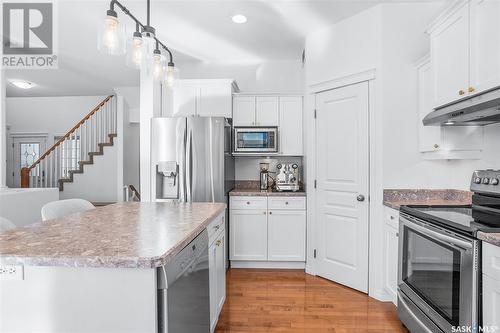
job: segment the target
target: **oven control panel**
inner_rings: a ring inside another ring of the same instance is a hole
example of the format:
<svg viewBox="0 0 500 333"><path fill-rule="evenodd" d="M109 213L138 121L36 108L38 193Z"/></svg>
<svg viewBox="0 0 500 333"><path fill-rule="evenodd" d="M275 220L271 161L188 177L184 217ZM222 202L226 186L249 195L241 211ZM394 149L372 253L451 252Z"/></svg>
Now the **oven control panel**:
<svg viewBox="0 0 500 333"><path fill-rule="evenodd" d="M470 189L474 192L480 193L484 192L491 193L500 194L500 170L475 170L472 176Z"/></svg>

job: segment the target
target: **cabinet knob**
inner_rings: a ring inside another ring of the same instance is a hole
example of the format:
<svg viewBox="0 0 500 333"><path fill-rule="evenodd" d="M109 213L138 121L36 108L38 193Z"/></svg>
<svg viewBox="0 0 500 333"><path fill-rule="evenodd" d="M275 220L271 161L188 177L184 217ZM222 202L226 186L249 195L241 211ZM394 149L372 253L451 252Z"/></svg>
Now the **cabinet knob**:
<svg viewBox="0 0 500 333"><path fill-rule="evenodd" d="M246 204L249 205L250 205L250 202L248 200Z"/></svg>
<svg viewBox="0 0 500 333"><path fill-rule="evenodd" d="M218 225L214 226L215 229L217 230L221 227Z"/></svg>
<svg viewBox="0 0 500 333"><path fill-rule="evenodd" d="M269 215L272 215L272 212L269 212Z"/></svg>
<svg viewBox="0 0 500 333"><path fill-rule="evenodd" d="M460 95L464 95L465 93L465 91L461 89L462 90L459 90L458 94Z"/></svg>
<svg viewBox="0 0 500 333"><path fill-rule="evenodd" d="M215 244L216 246L220 246L221 244L221 240L217 240Z"/></svg>
<svg viewBox="0 0 500 333"><path fill-rule="evenodd" d="M390 218L392 220L394 220L394 216L391 215Z"/></svg>
<svg viewBox="0 0 500 333"><path fill-rule="evenodd" d="M290 203L288 201L284 203L287 205Z"/></svg>
<svg viewBox="0 0 500 333"><path fill-rule="evenodd" d="M264 211L263 214L266 215L268 213Z"/></svg>
<svg viewBox="0 0 500 333"><path fill-rule="evenodd" d="M468 88L468 91L471 93L475 91L475 88L471 86L471 87Z"/></svg>
<svg viewBox="0 0 500 333"><path fill-rule="evenodd" d="M435 149L439 148L439 145L438 144L434 144L433 146Z"/></svg>

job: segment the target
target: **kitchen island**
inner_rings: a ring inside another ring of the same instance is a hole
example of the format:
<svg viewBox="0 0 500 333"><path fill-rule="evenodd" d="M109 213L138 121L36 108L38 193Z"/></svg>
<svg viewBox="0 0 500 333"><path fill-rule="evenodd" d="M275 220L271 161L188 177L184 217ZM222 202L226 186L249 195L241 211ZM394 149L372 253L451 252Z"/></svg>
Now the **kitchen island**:
<svg viewBox="0 0 500 333"><path fill-rule="evenodd" d="M187 204L171 203L120 203L16 229L0 234L0 293L0 331L75 332L157 332L157 268L165 265L213 221L225 213L226 204L198 203Z"/></svg>

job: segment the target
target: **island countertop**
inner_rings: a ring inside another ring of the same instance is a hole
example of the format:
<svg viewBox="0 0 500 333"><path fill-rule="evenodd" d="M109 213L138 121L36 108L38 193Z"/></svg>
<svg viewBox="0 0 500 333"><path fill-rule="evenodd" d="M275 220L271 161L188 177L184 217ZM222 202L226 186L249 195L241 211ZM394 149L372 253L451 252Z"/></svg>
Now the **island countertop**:
<svg viewBox="0 0 500 333"><path fill-rule="evenodd" d="M224 212L226 205L222 203L147 203L129 202L100 207L81 213L73 214L66 217L37 223L5 232L0 234L0 263L6 265L89 267L127 268L152 268L162 266L198 235L212 220Z"/></svg>

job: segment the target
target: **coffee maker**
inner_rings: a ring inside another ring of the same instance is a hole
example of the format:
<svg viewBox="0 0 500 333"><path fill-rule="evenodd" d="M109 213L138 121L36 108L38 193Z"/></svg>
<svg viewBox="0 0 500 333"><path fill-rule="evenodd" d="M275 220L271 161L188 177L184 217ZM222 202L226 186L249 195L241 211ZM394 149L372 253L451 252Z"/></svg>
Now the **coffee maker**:
<svg viewBox="0 0 500 333"><path fill-rule="evenodd" d="M268 189L269 171L269 163L262 162L259 164L260 168L260 190L262 190L263 191Z"/></svg>
<svg viewBox="0 0 500 333"><path fill-rule="evenodd" d="M278 171L276 178L276 191L299 191L300 188L299 183L299 167L297 163L281 162L276 165Z"/></svg>

